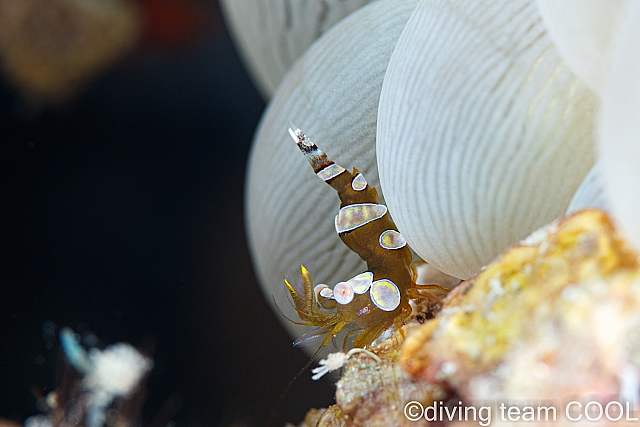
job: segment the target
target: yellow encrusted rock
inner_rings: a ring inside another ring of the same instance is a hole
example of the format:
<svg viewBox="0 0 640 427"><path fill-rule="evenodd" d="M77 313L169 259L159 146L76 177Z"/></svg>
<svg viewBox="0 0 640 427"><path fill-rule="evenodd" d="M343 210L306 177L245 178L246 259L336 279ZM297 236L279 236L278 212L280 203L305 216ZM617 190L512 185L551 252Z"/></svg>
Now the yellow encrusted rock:
<svg viewBox="0 0 640 427"><path fill-rule="evenodd" d="M603 211L587 210L557 221L534 233L524 241L504 253L475 278L461 284L448 298L440 314L407 339L400 358L403 368L413 376L445 384L465 399L551 399L558 403L577 395L617 396L623 394L628 381L637 381L640 358L640 273L637 255L616 231L611 221Z"/></svg>
<svg viewBox="0 0 640 427"><path fill-rule="evenodd" d="M568 424L567 403L575 399L583 403L596 399L604 406L613 399L633 404L638 402L640 390L640 269L637 253L625 242L605 213L597 210L587 210L559 220L537 231L516 246L506 251L476 277L460 284L447 297L441 310L434 319L426 320L419 307L403 330L369 350L382 360L378 361L364 353L355 354L346 361L337 388L335 405L320 418L318 425L341 425L348 426L429 425L425 416L411 422L404 413L405 405L413 401L424 407L438 408L447 404L463 408L480 404L492 405L491 425L501 424L499 405L527 402L544 404L551 421ZM632 418L638 416L632 405L623 415ZM580 415L579 406L573 405L569 415ZM460 422L456 415L451 421Z"/></svg>

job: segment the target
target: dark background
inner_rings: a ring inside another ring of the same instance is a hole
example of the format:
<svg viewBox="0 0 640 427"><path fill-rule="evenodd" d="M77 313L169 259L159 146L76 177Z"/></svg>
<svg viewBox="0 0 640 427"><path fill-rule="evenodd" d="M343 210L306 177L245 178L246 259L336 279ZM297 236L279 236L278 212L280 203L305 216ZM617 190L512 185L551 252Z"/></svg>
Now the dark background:
<svg viewBox="0 0 640 427"><path fill-rule="evenodd" d="M38 411L32 385L49 392L55 387L55 370L61 354L57 341L43 331L43 325L69 326L79 333L95 332L102 345L123 341L154 347L155 366L149 378L143 422L147 423L165 406L178 408L172 420L184 426L263 425L282 391L308 357L293 347L288 337L266 304L252 270L243 223L243 194L245 169L252 136L265 105L248 78L220 18L218 7L213 3L211 12L214 25L195 41L170 48L150 45L139 49L109 73L98 78L72 102L56 108L32 109L6 82L0 82L0 240L0 416L21 422ZM308 371L293 386L278 412L275 423L300 422L308 408L331 405L333 388L328 382L312 382Z"/></svg>

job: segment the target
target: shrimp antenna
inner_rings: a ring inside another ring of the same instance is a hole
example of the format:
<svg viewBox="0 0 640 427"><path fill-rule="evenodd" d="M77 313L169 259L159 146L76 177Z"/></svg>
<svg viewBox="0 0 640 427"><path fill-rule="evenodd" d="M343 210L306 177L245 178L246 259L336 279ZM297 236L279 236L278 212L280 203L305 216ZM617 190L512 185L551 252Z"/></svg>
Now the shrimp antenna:
<svg viewBox="0 0 640 427"><path fill-rule="evenodd" d="M278 400L274 406L269 416L267 424L268 427L273 427L276 413L279 408L283 402L284 398L289 391L294 382L306 371L315 359L324 345L320 345L320 346L309 360L298 372L289 382L281 394Z"/></svg>
<svg viewBox="0 0 640 427"><path fill-rule="evenodd" d="M276 301L275 296L272 295L272 297L274 304L278 311L283 317L289 321L294 324L299 325L307 326L307 323L298 322L294 321L284 314L280 308L279 307Z"/></svg>

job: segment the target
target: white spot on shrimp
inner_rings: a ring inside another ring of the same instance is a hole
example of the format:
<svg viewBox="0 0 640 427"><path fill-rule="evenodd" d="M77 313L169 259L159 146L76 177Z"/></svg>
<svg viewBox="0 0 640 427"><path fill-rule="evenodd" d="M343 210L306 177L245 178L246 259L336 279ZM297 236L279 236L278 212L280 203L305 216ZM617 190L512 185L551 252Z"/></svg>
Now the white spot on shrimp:
<svg viewBox="0 0 640 427"><path fill-rule="evenodd" d="M362 294L366 293L369 289L373 281L373 272L364 272L352 278L347 281L351 286L356 294Z"/></svg>
<svg viewBox="0 0 640 427"><path fill-rule="evenodd" d="M390 280L386 279L381 279L372 283L370 293L370 297L373 303L379 308L384 311L393 311L399 306L401 298L399 289L398 289L397 285Z"/></svg>
<svg viewBox="0 0 640 427"><path fill-rule="evenodd" d="M353 230L373 221L383 217L387 212L387 207L383 205L371 203L364 203L360 204L354 204L342 207L335 219L335 227L338 234L344 233Z"/></svg>
<svg viewBox="0 0 640 427"><path fill-rule="evenodd" d="M406 241L402 235L397 231L389 229L382 232L379 238L379 243L382 248L390 250L400 249L406 246Z"/></svg>
<svg viewBox="0 0 640 427"><path fill-rule="evenodd" d="M356 191L360 191L364 190L367 186L368 184L364 176L360 173L358 173L354 178L352 181L352 188Z"/></svg>
<svg viewBox="0 0 640 427"><path fill-rule="evenodd" d="M317 172L317 176L321 178L325 182L336 177L346 171L344 168L334 163Z"/></svg>

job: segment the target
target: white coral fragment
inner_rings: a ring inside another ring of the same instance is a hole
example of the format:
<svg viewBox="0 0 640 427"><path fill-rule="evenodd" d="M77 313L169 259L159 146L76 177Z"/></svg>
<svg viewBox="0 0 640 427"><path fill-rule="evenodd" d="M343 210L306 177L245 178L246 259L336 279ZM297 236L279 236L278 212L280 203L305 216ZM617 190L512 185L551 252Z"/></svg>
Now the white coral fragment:
<svg viewBox="0 0 640 427"><path fill-rule="evenodd" d="M374 359L378 362L381 362L381 359L370 351L358 348L355 348L346 353L338 352L328 354L327 359L320 360L318 367L312 369L313 376L312 377L313 380L318 380L327 373L342 368L347 360L355 353L365 353Z"/></svg>
<svg viewBox="0 0 640 427"><path fill-rule="evenodd" d="M327 359L323 359L319 362L319 366L313 369L311 372L315 374L312 377L313 380L318 380L327 373L341 368L349 357L346 353L338 352L328 354Z"/></svg>
<svg viewBox="0 0 640 427"><path fill-rule="evenodd" d="M62 346L69 362L82 377L82 387L87 391L86 410L88 427L101 427L106 421L106 412L115 397L128 398L137 390L140 383L153 366L152 360L144 356L130 344L120 343L110 346L103 350L93 348L88 352L80 345L78 337L68 328L63 328L60 335Z"/></svg>
<svg viewBox="0 0 640 427"><path fill-rule="evenodd" d="M129 344L125 343L119 343L106 348L103 352L97 349L92 349L89 354L93 368L87 375L84 380L84 385L88 388L94 390L99 390L114 397L118 396L125 397L129 395L136 390L141 379L152 368L152 362L141 354L133 347Z"/></svg>

